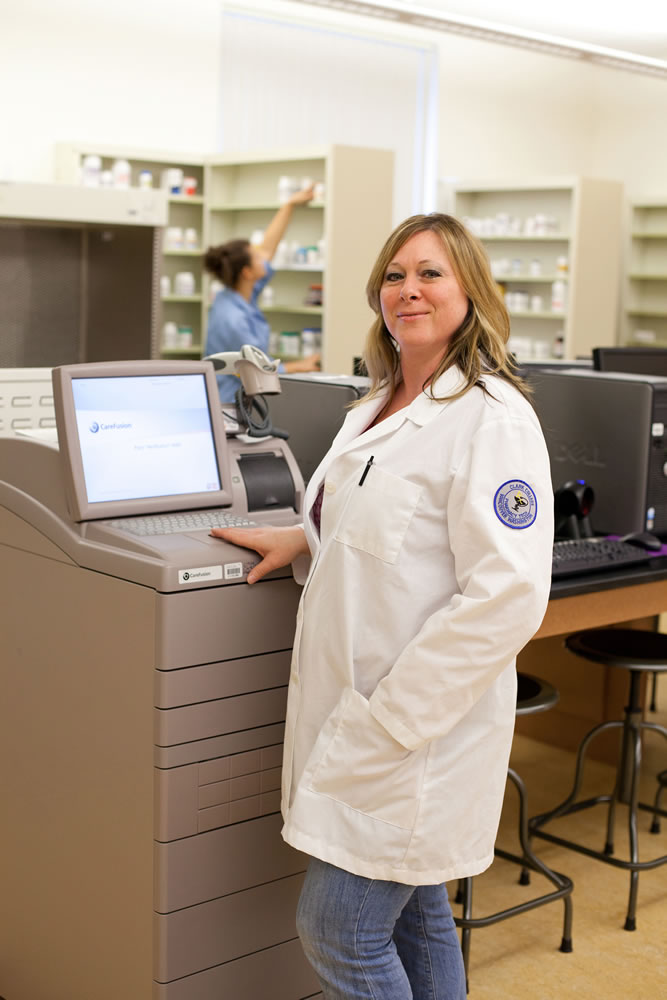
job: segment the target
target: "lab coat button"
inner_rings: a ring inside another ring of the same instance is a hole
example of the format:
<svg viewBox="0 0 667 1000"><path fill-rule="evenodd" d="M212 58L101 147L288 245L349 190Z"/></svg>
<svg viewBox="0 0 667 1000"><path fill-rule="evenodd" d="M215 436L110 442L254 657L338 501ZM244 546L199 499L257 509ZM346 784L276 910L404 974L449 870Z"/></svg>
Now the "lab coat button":
<svg viewBox="0 0 667 1000"><path fill-rule="evenodd" d="M332 494L336 492L336 487L334 483L330 482L326 482L324 488L325 492L328 494Z"/></svg>

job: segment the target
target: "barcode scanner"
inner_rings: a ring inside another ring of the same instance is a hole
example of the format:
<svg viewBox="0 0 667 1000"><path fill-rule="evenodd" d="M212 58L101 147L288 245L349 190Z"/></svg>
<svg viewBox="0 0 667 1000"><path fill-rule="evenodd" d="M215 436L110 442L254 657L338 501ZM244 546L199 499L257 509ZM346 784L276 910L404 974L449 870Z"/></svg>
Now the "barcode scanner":
<svg viewBox="0 0 667 1000"><path fill-rule="evenodd" d="M556 538L580 539L593 537L593 531L590 520L590 513L594 505L595 497L593 489L583 480L570 480L556 490L554 496L555 524L555 534Z"/></svg>

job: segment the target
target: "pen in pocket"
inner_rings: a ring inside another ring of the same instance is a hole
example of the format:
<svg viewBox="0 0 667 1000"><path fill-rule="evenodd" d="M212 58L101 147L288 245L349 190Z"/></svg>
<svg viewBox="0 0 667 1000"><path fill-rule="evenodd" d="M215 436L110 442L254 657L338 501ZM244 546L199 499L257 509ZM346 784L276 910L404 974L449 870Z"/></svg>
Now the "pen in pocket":
<svg viewBox="0 0 667 1000"><path fill-rule="evenodd" d="M374 456L371 456L366 464L358 485L362 486L367 476L372 464L374 460Z"/></svg>

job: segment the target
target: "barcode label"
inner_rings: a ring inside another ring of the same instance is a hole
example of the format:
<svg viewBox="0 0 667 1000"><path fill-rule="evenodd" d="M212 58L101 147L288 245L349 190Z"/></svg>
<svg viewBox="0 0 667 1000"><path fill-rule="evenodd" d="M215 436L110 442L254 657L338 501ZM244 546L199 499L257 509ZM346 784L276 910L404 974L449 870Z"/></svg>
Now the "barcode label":
<svg viewBox="0 0 667 1000"><path fill-rule="evenodd" d="M243 564L239 562L236 563L224 565L224 577L226 580L231 579L237 579L243 575Z"/></svg>

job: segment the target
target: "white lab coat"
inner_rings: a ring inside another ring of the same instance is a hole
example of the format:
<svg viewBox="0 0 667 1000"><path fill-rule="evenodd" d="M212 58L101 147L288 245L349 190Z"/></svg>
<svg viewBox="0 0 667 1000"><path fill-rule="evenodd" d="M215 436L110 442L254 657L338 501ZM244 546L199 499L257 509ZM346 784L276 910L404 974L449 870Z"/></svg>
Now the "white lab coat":
<svg viewBox="0 0 667 1000"><path fill-rule="evenodd" d="M549 597L553 532L553 499L548 456L539 423L530 404L509 384L491 375L484 379L492 399L477 386L458 399L439 404L423 393L407 407L367 430L385 398L371 400L350 411L331 448L310 481L305 500L305 529L312 557L298 612L287 713L282 786L283 838L295 848L361 876L413 884L430 884L477 874L491 863L505 786L516 704L515 655L539 628ZM523 481L537 499L537 517L528 527L509 526L494 510L496 491L508 481ZM446 396L462 384L459 370L449 369L435 385L435 395ZM308 514L323 480L325 484L319 539ZM374 459L362 486L358 483L371 455Z"/></svg>

